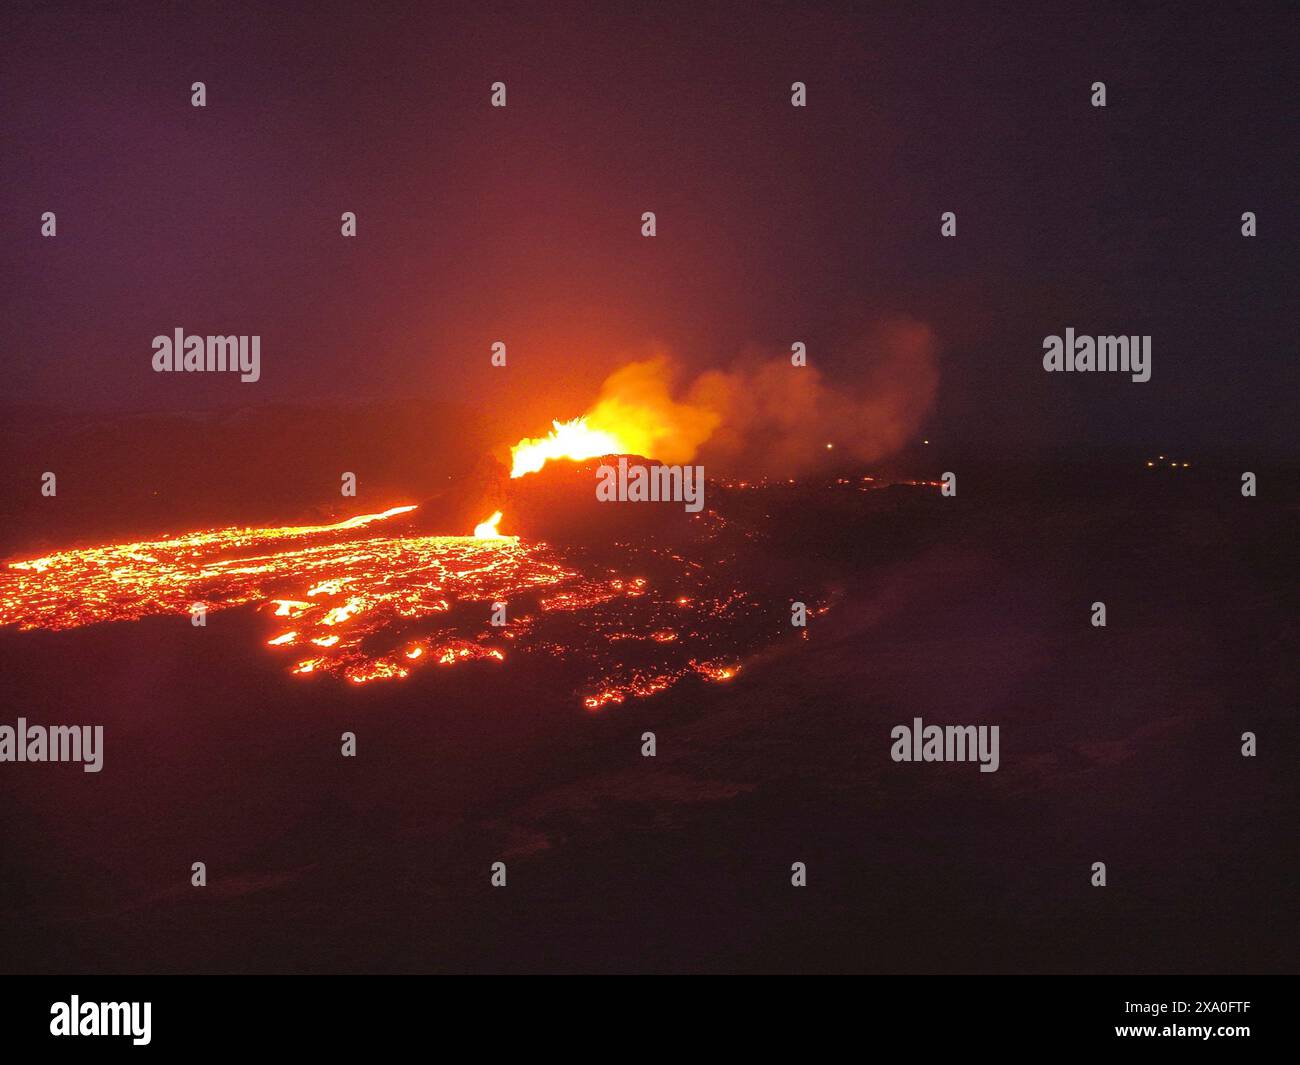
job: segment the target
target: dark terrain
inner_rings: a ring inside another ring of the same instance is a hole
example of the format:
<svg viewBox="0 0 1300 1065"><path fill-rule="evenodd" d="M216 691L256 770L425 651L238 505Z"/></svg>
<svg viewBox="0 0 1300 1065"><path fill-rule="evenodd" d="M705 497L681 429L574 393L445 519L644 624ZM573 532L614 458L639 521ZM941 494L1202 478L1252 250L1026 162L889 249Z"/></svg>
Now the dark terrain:
<svg viewBox="0 0 1300 1065"><path fill-rule="evenodd" d="M710 489L709 505L751 536L754 585L782 601L824 599L831 608L772 640L727 684L689 679L663 694L587 712L575 697L573 664L539 655L353 688L326 677L303 683L261 645L266 627L250 607L216 614L205 631L173 617L47 633L0 630L5 721L105 724L105 769L94 775L72 765L0 764L0 964L7 972L476 971L1285 972L1295 964L1296 719L1295 470L1261 468L1259 499L1239 496L1239 463L1202 461L1178 473L1146 469L1142 460L983 462L951 454L911 476L961 470L957 499L906 485L865 491L824 477L763 489ZM891 762L889 729L918 716L930 724L999 724L1002 768ZM39 519L26 512L10 527L13 557L39 540ZM488 886L493 861L509 863L508 888ZM357 732L359 757L338 756L342 731ZM207 862L209 887L190 887L190 864ZM807 862L809 887L790 886L791 862ZM1089 886L1092 862L1107 863L1109 887ZM1258 734L1259 756L1241 757L1241 732ZM105 533L114 512L105 492L94 510ZM1093 601L1107 603L1108 627L1088 624ZM643 731L657 733L658 757L640 757Z"/></svg>

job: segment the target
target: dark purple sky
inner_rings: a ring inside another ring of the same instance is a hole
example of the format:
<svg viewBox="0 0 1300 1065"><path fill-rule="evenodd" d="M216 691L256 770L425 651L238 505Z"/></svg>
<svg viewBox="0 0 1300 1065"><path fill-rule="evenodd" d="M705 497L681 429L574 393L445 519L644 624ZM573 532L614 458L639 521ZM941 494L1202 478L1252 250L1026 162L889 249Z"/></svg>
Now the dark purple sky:
<svg viewBox="0 0 1300 1065"><path fill-rule="evenodd" d="M860 338L877 318L904 315L930 324L942 344L940 404L927 426L937 435L995 442L1295 445L1297 265L1295 19L1281 6L1075 5L938 5L452 5L301 4L73 5L9 3L0 21L2 344L6 401L97 408L182 408L419 393L491 407L509 424L578 412L610 368L658 342L696 369L729 364L745 350L781 352L800 339L830 381L851 389L862 373ZM192 332L262 334L264 375L258 384L150 371L151 338L181 326ZM1153 335L1152 381L1044 374L1041 339L1069 325L1081 332ZM509 344L510 369L491 369L487 348L497 338ZM341 211L358 212L359 237L339 236ZM958 238L939 238L939 214L957 212ZM489 85L507 82L508 108L489 108ZM1258 213L1260 236L1240 237L1241 211ZM808 83L808 108L789 105L793 80ZM59 237L41 239L39 217L55 210ZM660 235L642 239L639 217L655 210ZM189 106L193 81L207 82L208 107ZM1094 80L1107 83L1108 107L1088 105Z"/></svg>

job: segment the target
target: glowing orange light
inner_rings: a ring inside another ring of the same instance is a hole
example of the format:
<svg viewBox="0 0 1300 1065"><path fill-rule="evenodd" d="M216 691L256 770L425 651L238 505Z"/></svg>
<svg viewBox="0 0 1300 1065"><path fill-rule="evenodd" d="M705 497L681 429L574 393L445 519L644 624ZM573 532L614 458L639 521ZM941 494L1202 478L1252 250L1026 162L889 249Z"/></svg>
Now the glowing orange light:
<svg viewBox="0 0 1300 1065"><path fill-rule="evenodd" d="M692 662L696 669L706 680L717 682L727 681L735 677L740 670L740 665L724 666L712 663L704 663Z"/></svg>
<svg viewBox="0 0 1300 1065"><path fill-rule="evenodd" d="M358 685L401 678L428 668L471 668L479 661L505 662L507 657L496 643L582 661L588 676L581 693L590 709L651 696L699 672L719 681L735 676L726 630L716 633L709 620L729 617L740 590L727 596L704 590L702 563L672 553L688 592L664 575L635 576L637 569L582 574L551 547L496 533L499 512L484 523L492 538L430 535L403 529L392 533L370 524L412 509L404 507L331 525L215 528L138 542L51 551L39 558L0 563L0 626L58 631L92 624L173 615L201 602L209 613L253 605L267 617L268 629L260 638L269 652L285 654L285 667L306 684L331 676ZM516 618L510 630L491 635L481 630L482 604L535 597L536 613ZM557 619L558 628L545 627L548 614L568 613L580 617L596 610L603 623L590 627ZM621 639L642 641L637 662L628 662L616 649ZM570 633L556 641L551 631Z"/></svg>
<svg viewBox="0 0 1300 1065"><path fill-rule="evenodd" d="M361 609L363 603L358 599L354 598L348 600L344 605L331 609L322 620L322 624L331 625L344 623Z"/></svg>
<svg viewBox="0 0 1300 1065"><path fill-rule="evenodd" d="M552 431L546 437L521 439L512 449L512 479L540 470L547 461L560 458L580 461L605 455L622 453L632 449L619 436L610 431L593 428L583 416L567 422L552 421Z"/></svg>
<svg viewBox="0 0 1300 1065"><path fill-rule="evenodd" d="M473 535L477 539L493 539L502 538L496 527L503 518L502 512L497 510L489 517L475 527Z"/></svg>

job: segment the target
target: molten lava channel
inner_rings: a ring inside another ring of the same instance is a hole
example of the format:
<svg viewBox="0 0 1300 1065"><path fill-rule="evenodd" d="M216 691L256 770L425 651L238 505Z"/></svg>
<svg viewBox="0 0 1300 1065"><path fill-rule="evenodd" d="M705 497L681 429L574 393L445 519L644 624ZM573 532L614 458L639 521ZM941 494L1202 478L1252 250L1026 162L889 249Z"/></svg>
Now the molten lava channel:
<svg viewBox="0 0 1300 1065"><path fill-rule="evenodd" d="M501 662L515 652L531 651L568 660L586 673L577 690L590 709L663 690L689 674L722 681L736 675L735 625L739 619L753 620L755 603L748 595L717 582L710 568L663 548L624 546L628 566L657 568L660 580L628 575L579 553L499 534L500 511L478 525L473 536L413 535L385 528L394 518L416 509L406 505L328 525L214 529L137 542L64 550L0 567L0 626L60 631L99 623L130 623L155 614L200 617L253 603L269 623L265 644L296 675L333 675L357 683L408 676L413 670L476 661ZM494 627L489 621L494 603L508 603L508 623Z"/></svg>

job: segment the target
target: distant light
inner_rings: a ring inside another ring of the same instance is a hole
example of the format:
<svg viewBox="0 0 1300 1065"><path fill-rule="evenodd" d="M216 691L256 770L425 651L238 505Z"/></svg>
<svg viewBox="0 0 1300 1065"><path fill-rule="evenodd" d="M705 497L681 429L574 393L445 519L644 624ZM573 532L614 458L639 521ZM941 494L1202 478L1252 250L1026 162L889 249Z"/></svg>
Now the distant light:
<svg viewBox="0 0 1300 1065"><path fill-rule="evenodd" d="M1163 455L1159 455L1158 458L1160 460L1164 460L1165 458L1165 456Z"/></svg>
<svg viewBox="0 0 1300 1065"><path fill-rule="evenodd" d="M1148 461L1147 463L1146 461L1146 466L1150 468L1154 466L1154 462L1150 461Z"/></svg>
<svg viewBox="0 0 1300 1065"><path fill-rule="evenodd" d="M923 444L927 445L930 443L928 439L924 439L923 442Z"/></svg>
<svg viewBox="0 0 1300 1065"><path fill-rule="evenodd" d="M1185 462L1182 464L1183 468L1188 468L1190 464Z"/></svg>
<svg viewBox="0 0 1300 1065"><path fill-rule="evenodd" d="M833 443L827 443L826 446L827 449L833 449Z"/></svg>

